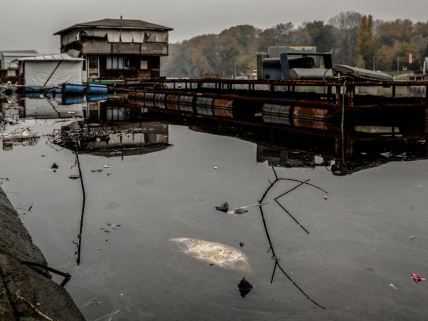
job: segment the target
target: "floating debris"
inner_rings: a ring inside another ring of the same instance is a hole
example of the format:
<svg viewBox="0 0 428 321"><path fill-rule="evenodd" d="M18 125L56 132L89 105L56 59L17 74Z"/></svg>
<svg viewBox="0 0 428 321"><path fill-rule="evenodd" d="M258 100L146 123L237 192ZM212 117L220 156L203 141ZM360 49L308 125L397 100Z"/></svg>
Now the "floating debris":
<svg viewBox="0 0 428 321"><path fill-rule="evenodd" d="M427 279L423 277L423 276L416 273L412 273L410 278L415 282L418 283L426 280Z"/></svg>
<svg viewBox="0 0 428 321"><path fill-rule="evenodd" d="M245 244L242 242L240 242L239 245L241 247L243 247Z"/></svg>
<svg viewBox="0 0 428 321"><path fill-rule="evenodd" d="M8 133L2 134L1 137L3 141L3 143L10 143L10 144L16 141L21 141L26 140L35 139L39 138L36 131L34 131L29 128L17 128Z"/></svg>
<svg viewBox="0 0 428 321"><path fill-rule="evenodd" d="M248 211L248 210L244 208L236 208L238 209L234 209L227 212L227 214L234 215L241 215L249 212Z"/></svg>
<svg viewBox="0 0 428 321"><path fill-rule="evenodd" d="M246 206L242 206L238 208L227 211L227 214L236 215L241 215L247 213L248 213L248 208L257 207L267 204L268 203L262 204L257 203L257 204L248 205Z"/></svg>
<svg viewBox="0 0 428 321"><path fill-rule="evenodd" d="M215 209L222 212L227 213L229 209L229 204L226 202L222 204L222 205L214 207L217 208Z"/></svg>
<svg viewBox="0 0 428 321"><path fill-rule="evenodd" d="M239 250L233 247L224 244L189 238L177 238L169 240L174 242L182 249L184 253L199 260L224 268L234 270L245 272L250 272L251 270L247 256Z"/></svg>
<svg viewBox="0 0 428 321"><path fill-rule="evenodd" d="M96 298L94 298L83 305L82 308L89 306L97 305L95 306L97 306L101 304L103 302L101 301Z"/></svg>
<svg viewBox="0 0 428 321"><path fill-rule="evenodd" d="M214 166L213 169L218 169L219 167L218 166Z"/></svg>
<svg viewBox="0 0 428 321"><path fill-rule="evenodd" d="M412 235L410 237L409 235L409 239L413 241L416 237L417 236Z"/></svg>
<svg viewBox="0 0 428 321"><path fill-rule="evenodd" d="M253 287L244 277L239 283L237 287L240 292L240 293L243 298L250 293L253 288Z"/></svg>
<svg viewBox="0 0 428 321"><path fill-rule="evenodd" d="M73 180L76 180L80 178L80 175L74 174L73 175L69 175L69 178Z"/></svg>
<svg viewBox="0 0 428 321"><path fill-rule="evenodd" d="M56 170L60 167L55 163L53 163L51 167L52 170Z"/></svg>
<svg viewBox="0 0 428 321"><path fill-rule="evenodd" d="M108 165L104 165L104 169L105 167L106 169L111 167Z"/></svg>
<svg viewBox="0 0 428 321"><path fill-rule="evenodd" d="M397 290L399 289L392 283L389 284L389 285L392 289Z"/></svg>

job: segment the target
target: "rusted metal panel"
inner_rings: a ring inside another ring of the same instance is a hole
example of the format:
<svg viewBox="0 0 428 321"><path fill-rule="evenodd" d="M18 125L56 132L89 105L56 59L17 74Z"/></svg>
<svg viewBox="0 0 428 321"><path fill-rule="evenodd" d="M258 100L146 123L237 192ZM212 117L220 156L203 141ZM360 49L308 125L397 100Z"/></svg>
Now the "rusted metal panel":
<svg viewBox="0 0 428 321"><path fill-rule="evenodd" d="M312 118L325 119L327 116L327 110L325 109L304 107L294 106L292 112L292 116L298 118Z"/></svg>
<svg viewBox="0 0 428 321"><path fill-rule="evenodd" d="M180 95L168 94L166 97L165 102L166 100L166 105L167 109L172 110L179 110L179 106L178 106Z"/></svg>
<svg viewBox="0 0 428 321"><path fill-rule="evenodd" d="M231 109L233 106L233 100L229 99L214 99L213 106L216 108L222 108Z"/></svg>
<svg viewBox="0 0 428 321"><path fill-rule="evenodd" d="M222 108L213 108L214 115L217 117L226 118L233 118L233 114L231 110L231 108L226 108L228 109Z"/></svg>
<svg viewBox="0 0 428 321"><path fill-rule="evenodd" d="M319 121L306 119L301 119L295 118L291 120L294 127L306 128L323 130L327 130L328 128L328 123L327 123L323 121Z"/></svg>
<svg viewBox="0 0 428 321"><path fill-rule="evenodd" d="M178 104L180 97L180 95L172 94L168 94L166 97L166 101L171 103L175 103Z"/></svg>

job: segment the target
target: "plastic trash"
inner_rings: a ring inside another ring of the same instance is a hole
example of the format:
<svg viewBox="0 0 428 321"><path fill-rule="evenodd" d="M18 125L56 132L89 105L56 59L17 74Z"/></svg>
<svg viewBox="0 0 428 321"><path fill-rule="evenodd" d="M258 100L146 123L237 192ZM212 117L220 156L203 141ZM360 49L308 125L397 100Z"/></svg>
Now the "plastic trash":
<svg viewBox="0 0 428 321"><path fill-rule="evenodd" d="M241 294L241 295L243 298L250 293L253 288L253 287L244 277L239 283L237 287Z"/></svg>
<svg viewBox="0 0 428 321"><path fill-rule="evenodd" d="M217 208L215 209L222 212L227 213L229 209L229 204L226 202L222 204L222 205L214 207Z"/></svg>
<svg viewBox="0 0 428 321"><path fill-rule="evenodd" d="M416 273L412 273L411 275L411 279L415 282L418 283L422 281L424 281L427 279L423 277L423 276Z"/></svg>
<svg viewBox="0 0 428 321"><path fill-rule="evenodd" d="M249 212L248 211L248 210L244 208L241 207L241 208L234 209L227 212L227 214L231 214L234 215L232 214L241 215Z"/></svg>
<svg viewBox="0 0 428 321"><path fill-rule="evenodd" d="M247 213L248 213L248 208L254 207L258 207L264 204L261 204L257 203L257 204L248 205L246 206L242 206L238 208L227 211L227 214L236 215L241 215Z"/></svg>

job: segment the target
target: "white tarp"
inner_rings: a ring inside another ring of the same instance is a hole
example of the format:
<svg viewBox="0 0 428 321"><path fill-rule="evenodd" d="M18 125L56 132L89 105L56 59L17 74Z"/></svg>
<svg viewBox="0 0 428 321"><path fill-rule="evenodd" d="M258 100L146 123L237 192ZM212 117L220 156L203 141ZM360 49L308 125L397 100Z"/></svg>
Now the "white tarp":
<svg viewBox="0 0 428 321"><path fill-rule="evenodd" d="M74 31L70 31L70 32L63 35L62 36L62 45L64 46L69 44L80 39L80 31L78 30L72 30Z"/></svg>
<svg viewBox="0 0 428 321"><path fill-rule="evenodd" d="M107 35L108 39L108 42L112 43L116 43L120 42L120 35L121 35L120 31L108 31Z"/></svg>
<svg viewBox="0 0 428 321"><path fill-rule="evenodd" d="M82 84L83 65L83 61L79 60L72 61L38 60L32 61L25 61L25 86L47 86L47 87L54 86L65 83L78 84ZM45 82L49 79L48 83L45 85Z"/></svg>
<svg viewBox="0 0 428 321"><path fill-rule="evenodd" d="M107 36L108 43L133 43L156 42L167 42L168 36L168 32L162 31L137 31L133 30L101 29L89 29L82 32L89 37L104 38ZM63 35L62 44L66 45L75 41L79 40L81 35L79 30L75 30Z"/></svg>

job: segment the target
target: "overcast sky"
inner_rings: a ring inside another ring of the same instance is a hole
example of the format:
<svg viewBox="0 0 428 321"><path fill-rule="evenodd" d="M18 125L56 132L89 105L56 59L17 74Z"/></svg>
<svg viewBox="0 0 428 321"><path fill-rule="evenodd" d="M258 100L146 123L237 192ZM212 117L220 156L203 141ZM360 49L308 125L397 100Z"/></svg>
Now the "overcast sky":
<svg viewBox="0 0 428 321"><path fill-rule="evenodd" d="M43 53L59 51L59 37L53 36L54 32L79 22L85 22L105 18L119 18L121 14L125 18L139 19L168 26L175 29L171 34L171 42L180 41L196 35L207 33L217 33L228 27L239 24L249 24L264 28L283 22L292 22L297 25L303 22L316 19L321 20L327 20L339 12L353 10L366 14L371 13L377 18L385 19L408 18L425 22L428 18L428 0L408 0L404 1L386 0L205 0L61 0L0 0L0 49L35 49Z"/></svg>

